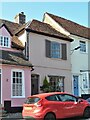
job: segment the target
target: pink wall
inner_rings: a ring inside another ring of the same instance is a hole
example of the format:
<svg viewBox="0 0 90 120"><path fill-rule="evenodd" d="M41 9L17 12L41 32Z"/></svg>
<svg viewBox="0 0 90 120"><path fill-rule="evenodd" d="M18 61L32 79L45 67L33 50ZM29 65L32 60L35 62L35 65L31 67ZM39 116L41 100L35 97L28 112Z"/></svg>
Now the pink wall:
<svg viewBox="0 0 90 120"><path fill-rule="evenodd" d="M2 90L2 99L3 105L5 100L10 100L11 102L11 106L22 106L22 105L25 101L28 96L30 96L31 92L31 87L30 89L31 81L31 72L30 68L26 67L25 69L25 67L13 66L2 65L2 87L3 85ZM12 69L20 69L24 71L24 75L25 89L25 98L11 98L11 81L12 77L11 79L11 73Z"/></svg>
<svg viewBox="0 0 90 120"><path fill-rule="evenodd" d="M11 101L11 106L22 106L22 105L27 97L28 96L30 96L31 92L31 87L30 89L31 83L31 71L29 67L16 66L12 65L14 66L10 65L1 65L0 67L2 70L2 83L1 81L2 85L2 98L1 96L2 100L2 104L4 105L4 101L6 100ZM12 69L19 69L24 71L24 76L25 90L25 97L23 98L12 98L11 95L11 78L12 80L11 75L11 73ZM11 36L5 27L2 27L0 30L0 35L4 36L8 36L10 39L10 47L11 45L11 41L12 37ZM1 47L0 45L0 50L14 51L14 52L16 51L21 52L18 50L16 50L12 48Z"/></svg>
<svg viewBox="0 0 90 120"><path fill-rule="evenodd" d="M0 30L0 35L9 37L11 42L11 36L5 27L3 26ZM10 45L11 47L11 43L10 41Z"/></svg>
<svg viewBox="0 0 90 120"><path fill-rule="evenodd" d="M10 46L11 46L12 37L11 36L5 27L3 26L0 30L0 35L9 37L10 39ZM10 47L10 48L5 47L1 47L0 45L0 50L5 50L12 51L16 51L20 52L20 50L17 50Z"/></svg>

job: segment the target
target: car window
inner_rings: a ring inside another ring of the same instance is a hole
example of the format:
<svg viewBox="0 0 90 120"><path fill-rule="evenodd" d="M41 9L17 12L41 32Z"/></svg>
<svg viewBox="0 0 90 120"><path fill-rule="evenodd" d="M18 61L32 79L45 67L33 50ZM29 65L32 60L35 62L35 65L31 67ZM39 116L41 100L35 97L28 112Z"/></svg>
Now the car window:
<svg viewBox="0 0 90 120"><path fill-rule="evenodd" d="M76 102L77 101L76 97L70 95L64 94L60 94L59 96L62 102L63 101L66 102L64 101L72 102Z"/></svg>
<svg viewBox="0 0 90 120"><path fill-rule="evenodd" d="M25 103L28 104L33 104L39 101L41 99L38 97L31 97L27 98L27 99Z"/></svg>
<svg viewBox="0 0 90 120"><path fill-rule="evenodd" d="M59 101L59 97L58 99L57 95L49 95L51 96L47 96L46 99L50 101Z"/></svg>

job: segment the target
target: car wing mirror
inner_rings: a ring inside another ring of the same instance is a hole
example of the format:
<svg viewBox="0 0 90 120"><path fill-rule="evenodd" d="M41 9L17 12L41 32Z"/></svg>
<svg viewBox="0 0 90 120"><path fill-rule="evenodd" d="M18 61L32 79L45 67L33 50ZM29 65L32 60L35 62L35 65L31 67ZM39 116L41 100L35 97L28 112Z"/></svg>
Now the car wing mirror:
<svg viewBox="0 0 90 120"><path fill-rule="evenodd" d="M84 101L82 99L78 99L78 103L80 103Z"/></svg>

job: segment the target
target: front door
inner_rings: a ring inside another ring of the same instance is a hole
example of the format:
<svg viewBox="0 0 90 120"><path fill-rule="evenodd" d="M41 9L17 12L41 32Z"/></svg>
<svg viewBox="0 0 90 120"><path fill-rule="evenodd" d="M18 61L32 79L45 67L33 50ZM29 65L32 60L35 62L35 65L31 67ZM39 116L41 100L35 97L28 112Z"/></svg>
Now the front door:
<svg viewBox="0 0 90 120"><path fill-rule="evenodd" d="M39 75L33 74L31 76L31 95L34 95L39 93L39 81L38 83L39 79Z"/></svg>
<svg viewBox="0 0 90 120"><path fill-rule="evenodd" d="M74 95L78 96L79 95L78 82L78 78L80 78L76 75L73 75L73 85Z"/></svg>
<svg viewBox="0 0 90 120"><path fill-rule="evenodd" d="M1 68L0 70L0 105L1 103Z"/></svg>

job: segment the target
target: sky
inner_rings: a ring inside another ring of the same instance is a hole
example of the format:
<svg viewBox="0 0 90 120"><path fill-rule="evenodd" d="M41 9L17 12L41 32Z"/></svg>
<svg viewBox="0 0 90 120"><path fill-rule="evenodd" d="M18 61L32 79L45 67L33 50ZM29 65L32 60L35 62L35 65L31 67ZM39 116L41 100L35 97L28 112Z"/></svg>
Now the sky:
<svg viewBox="0 0 90 120"><path fill-rule="evenodd" d="M16 2L9 2L11 1L7 2L3 1L4 2L0 2L0 17L1 19L5 19L10 21L14 21L14 19L15 15L21 12L25 12L24 13L26 16L26 22L30 20L35 19L42 21L44 13L47 12L64 18L75 22L77 23L88 27L89 23L89 16L88 18L89 12L88 14L89 8L89 2L86 0L86 3L85 1L83 2L55 2L56 1L52 2L39 2L41 1L35 2L18 2L20 1Z"/></svg>

